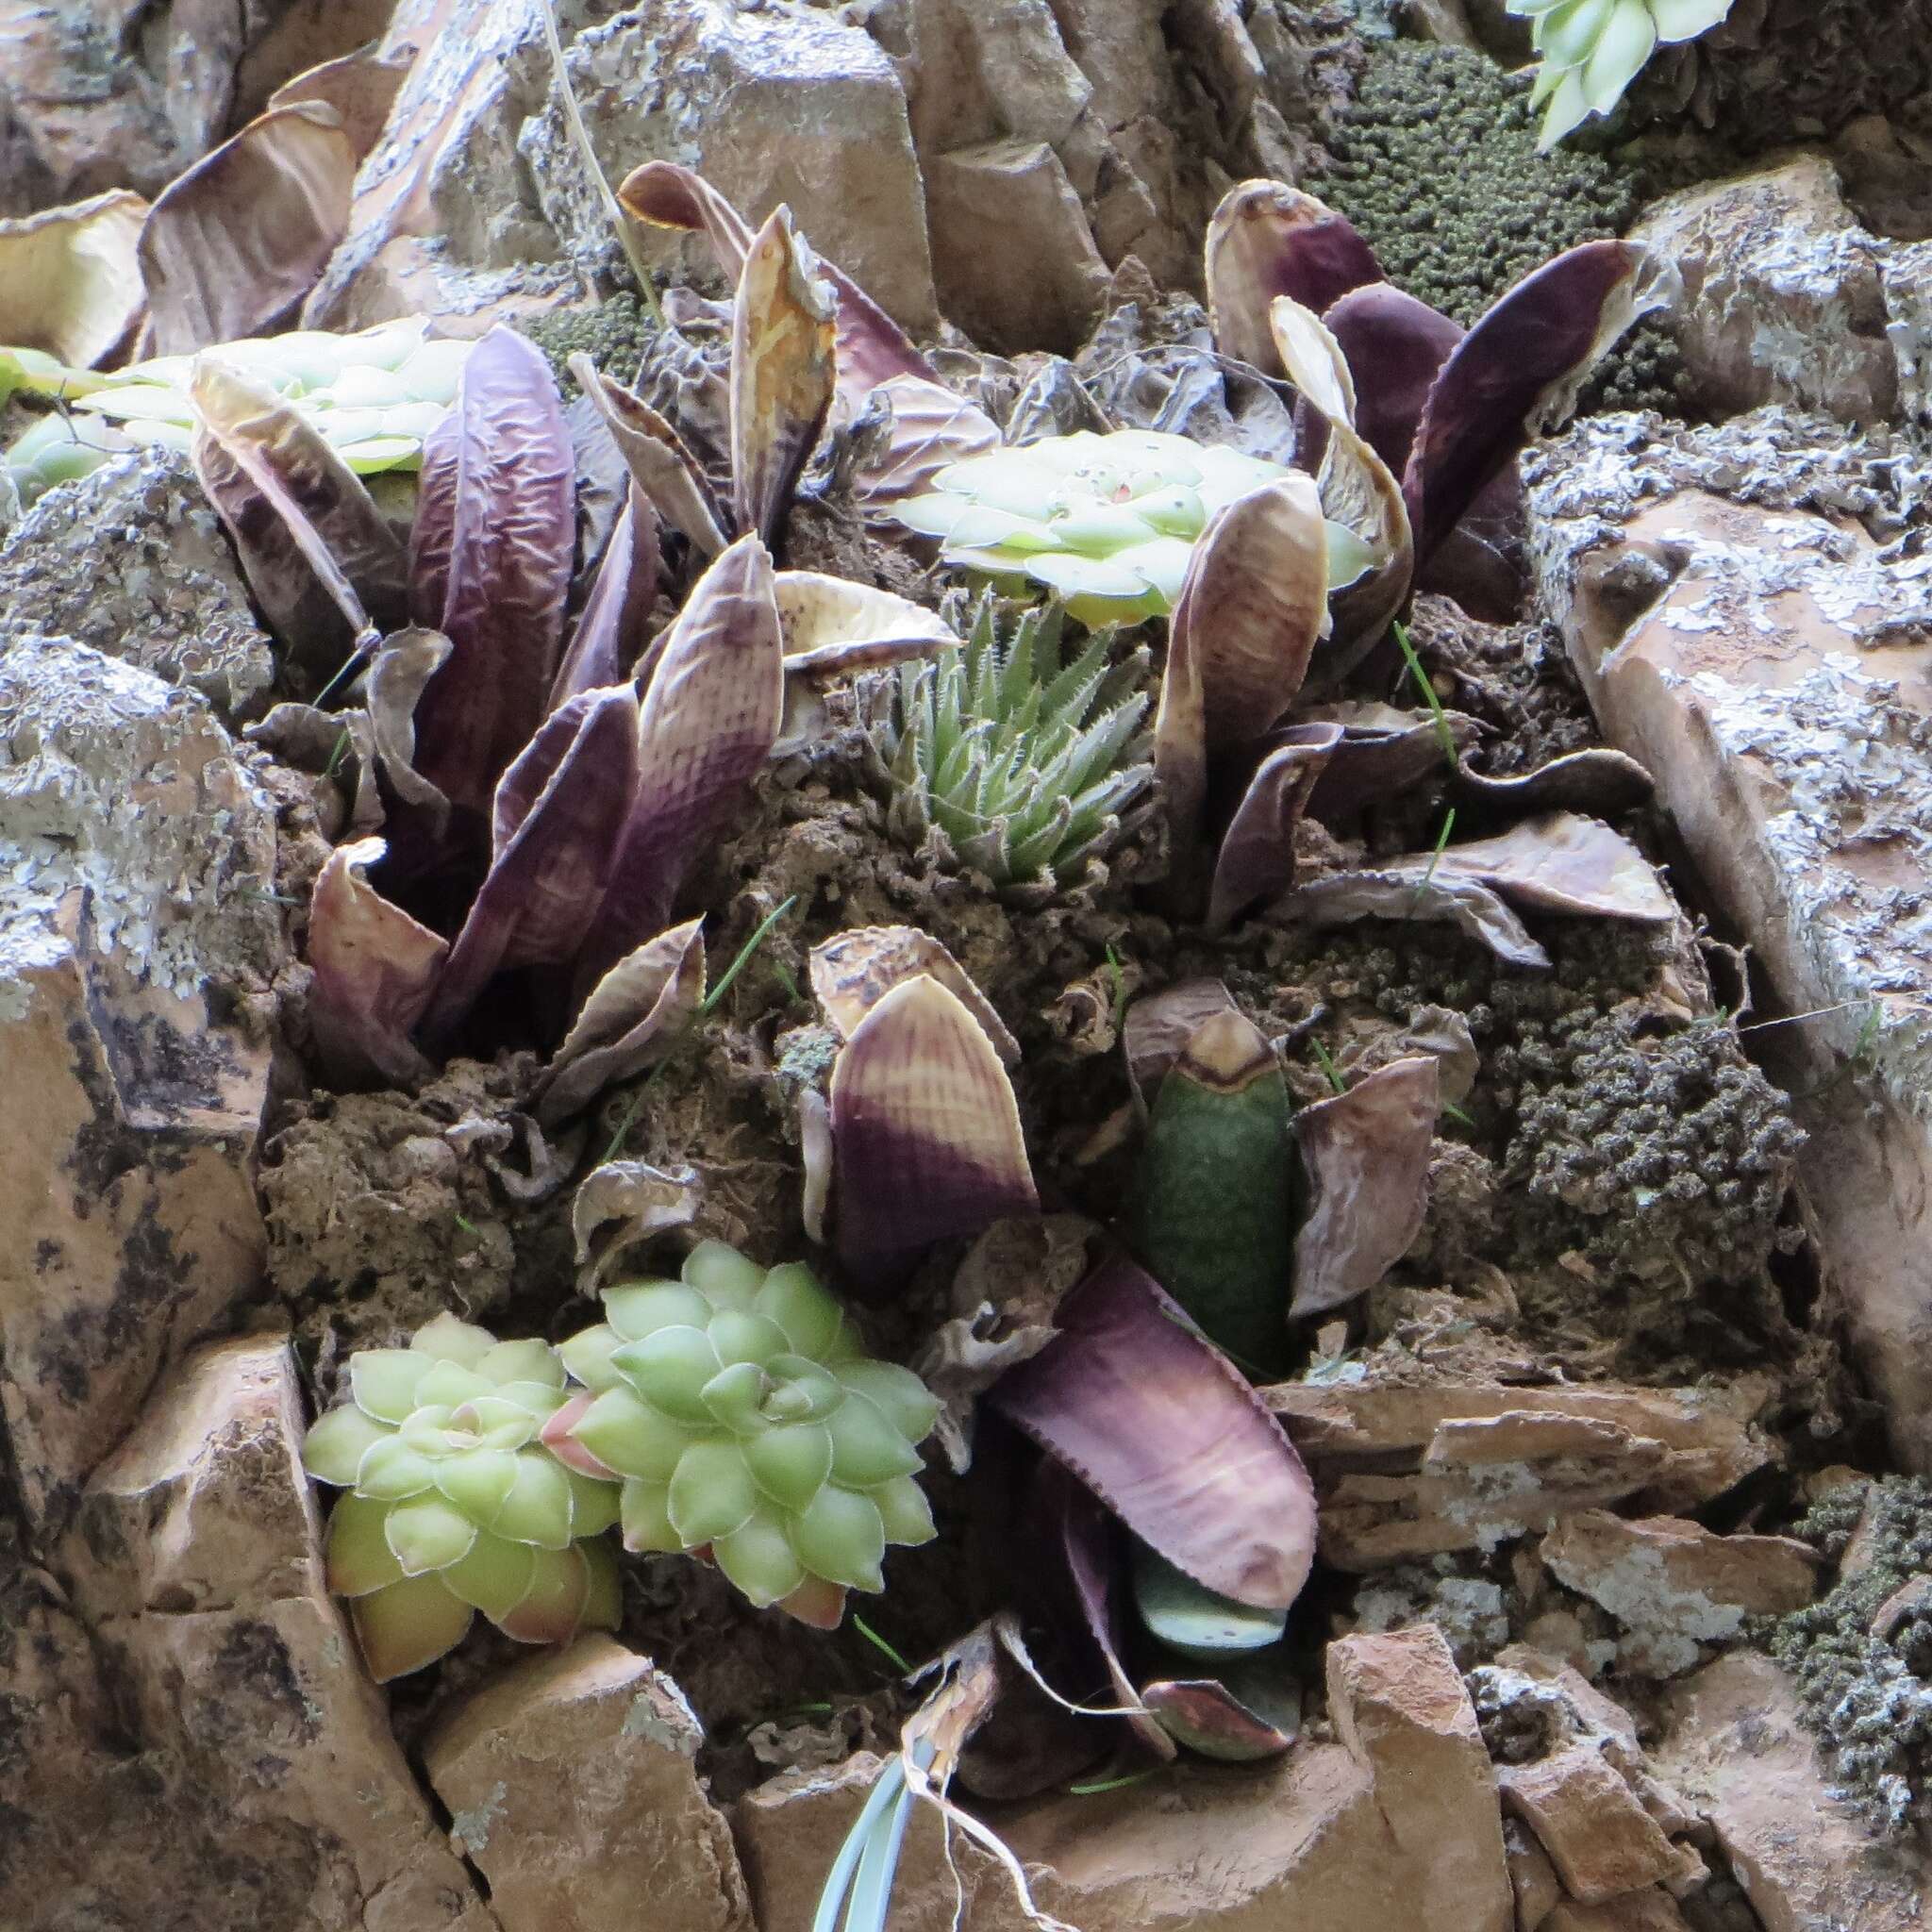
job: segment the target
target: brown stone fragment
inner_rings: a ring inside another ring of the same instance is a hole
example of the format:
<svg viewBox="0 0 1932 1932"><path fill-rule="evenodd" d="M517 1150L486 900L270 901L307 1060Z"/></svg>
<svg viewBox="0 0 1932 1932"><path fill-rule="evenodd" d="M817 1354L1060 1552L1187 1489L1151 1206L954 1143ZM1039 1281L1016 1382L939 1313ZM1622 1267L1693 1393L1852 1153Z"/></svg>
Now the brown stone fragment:
<svg viewBox="0 0 1932 1932"><path fill-rule="evenodd" d="M1520 1820L1507 1819L1504 1825L1506 1858L1515 1900L1515 1932L1538 1932L1563 1897L1562 1886L1551 1859L1532 1832Z"/></svg>
<svg viewBox="0 0 1932 1932"><path fill-rule="evenodd" d="M1592 1906L1569 1901L1559 1906L1544 1923L1542 1932L1689 1932L1688 1924L1669 1894L1655 1886Z"/></svg>
<svg viewBox="0 0 1932 1932"><path fill-rule="evenodd" d="M1496 1775L1505 1808L1529 1825L1552 1859L1569 1894L1586 1904L1597 1904L1662 1880L1677 1872L1679 1856L1621 1774L1593 1744L1579 1741L1532 1763L1500 1767Z"/></svg>

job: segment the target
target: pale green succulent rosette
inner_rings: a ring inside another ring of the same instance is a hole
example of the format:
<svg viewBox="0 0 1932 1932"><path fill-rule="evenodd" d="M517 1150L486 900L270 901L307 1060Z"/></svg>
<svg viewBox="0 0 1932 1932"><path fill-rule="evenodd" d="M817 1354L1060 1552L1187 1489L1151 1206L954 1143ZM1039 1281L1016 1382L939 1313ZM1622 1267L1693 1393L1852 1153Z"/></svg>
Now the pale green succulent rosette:
<svg viewBox="0 0 1932 1932"><path fill-rule="evenodd" d="M565 1341L558 1351L585 1390L554 1414L542 1440L576 1470L622 1479L621 1525L629 1551L707 1554L756 1607L779 1606L813 1624L837 1624L846 1590L881 1591L887 1545L924 1543L936 1530L916 1476L923 1464L916 1446L933 1425L939 1406L916 1374L865 1356L842 1309L801 1263L765 1270L722 1242L705 1241L685 1261L681 1280L631 1283L605 1291L606 1322Z"/></svg>
<svg viewBox="0 0 1932 1932"><path fill-rule="evenodd" d="M497 1342L488 1331L444 1314L419 1330L407 1348L358 1352L349 1362L351 1400L319 1419L304 1441L304 1464L313 1478L347 1490L331 1513L326 1548L328 1587L347 1598L365 1657L378 1682L421 1668L458 1643L477 1610L519 1641L561 1642L584 1627L616 1627L619 1588L612 1552L595 1539L618 1519L618 1487L564 1466L539 1441L544 1424L566 1399L566 1374L556 1351L541 1341Z"/></svg>
<svg viewBox="0 0 1932 1932"><path fill-rule="evenodd" d="M1085 431L991 452L938 472L931 491L892 505L885 512L911 531L941 540L942 561L994 578L1037 584L1060 595L1076 620L1091 625L1134 622L1171 610L1195 543L1213 515L1226 504L1284 474L1282 466L1230 449L1159 432L1128 429L1103 435Z"/></svg>
<svg viewBox="0 0 1932 1932"><path fill-rule="evenodd" d="M1531 103L1545 109L1539 144L1545 151L1591 116L1610 113L1660 43L1690 42L1721 23L1731 10L1732 0L1507 0L1507 11L1531 21L1533 47L1541 58Z"/></svg>
<svg viewBox="0 0 1932 1932"><path fill-rule="evenodd" d="M287 397L333 446L351 470L363 475L419 465L424 440L448 411L471 342L428 339L425 318L398 319L349 336L311 330L217 345L210 352ZM0 401L12 392L65 401L69 410L34 424L7 452L8 468L25 503L56 482L82 475L128 445L158 444L187 451L197 421L187 392L194 357L162 357L109 374L67 368L37 351L0 349Z"/></svg>

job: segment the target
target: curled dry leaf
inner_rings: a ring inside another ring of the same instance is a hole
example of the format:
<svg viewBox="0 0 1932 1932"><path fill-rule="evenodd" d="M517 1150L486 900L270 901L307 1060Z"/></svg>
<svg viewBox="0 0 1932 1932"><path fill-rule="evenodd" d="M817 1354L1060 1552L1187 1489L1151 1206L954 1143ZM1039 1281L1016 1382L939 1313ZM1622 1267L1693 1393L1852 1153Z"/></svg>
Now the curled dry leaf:
<svg viewBox="0 0 1932 1932"><path fill-rule="evenodd" d="M813 571L776 572L774 589L784 640L786 674L819 678L889 666L958 645L959 635L932 609L891 592Z"/></svg>
<svg viewBox="0 0 1932 1932"><path fill-rule="evenodd" d="M924 974L894 986L859 1020L834 1062L830 1097L835 1165L836 1248L856 1281L874 1292L894 1284L935 1241L976 1234L996 1219L1036 1212L1039 1205L1012 1088L983 1025L954 992Z"/></svg>
<svg viewBox="0 0 1932 1932"><path fill-rule="evenodd" d="M908 926L875 926L844 930L812 949L809 958L809 981L828 1024L841 1042L849 1040L867 1013L893 988L924 974L948 990L976 1020L1005 1066L1017 1065L1022 1050L986 996L941 941L920 929Z"/></svg>
<svg viewBox="0 0 1932 1932"><path fill-rule="evenodd" d="M1499 836L1446 849L1438 862L1438 871L1480 880L1514 902L1558 912L1603 916L1651 924L1669 924L1675 916L1675 907L1655 871L1627 838L1599 821L1571 812L1556 812L1526 822Z"/></svg>
<svg viewBox="0 0 1932 1932"><path fill-rule="evenodd" d="M1390 1062L1360 1078L1347 1091L1303 1108L1297 1117L1297 1136L1313 1204L1296 1240L1291 1320L1305 1320L1345 1305L1374 1288L1420 1231L1427 1202L1430 1154L1441 1100L1438 1060L1424 1055Z"/></svg>
<svg viewBox="0 0 1932 1932"><path fill-rule="evenodd" d="M353 707L331 712L303 703L284 702L275 705L261 719L244 727L242 736L293 769L319 778L327 777L346 805L346 819L338 825L325 808L320 813L325 835L337 839L363 839L382 829L386 810L375 777L376 749L374 728L367 710Z"/></svg>
<svg viewBox="0 0 1932 1932"><path fill-rule="evenodd" d="M1457 763L1454 791L1475 801L1517 810L1567 810L1604 816L1619 814L1648 803L1656 791L1653 778L1640 761L1614 748L1596 746L1564 755L1524 773L1497 778L1474 770L1466 754Z"/></svg>
<svg viewBox="0 0 1932 1932"><path fill-rule="evenodd" d="M1372 804L1397 795L1441 769L1447 760L1441 728L1429 713L1403 711L1386 705L1340 704L1303 712L1308 722L1332 722L1342 726L1342 738L1331 750L1307 806L1308 813L1332 828L1350 825ZM1482 728L1474 719L1459 711L1446 710L1442 715L1451 740L1461 750L1474 743Z"/></svg>
<svg viewBox="0 0 1932 1932"><path fill-rule="evenodd" d="M698 1013L706 992L706 960L699 920L691 920L657 936L612 967L593 988L555 1055L537 1099L537 1118L548 1124L584 1109L602 1091L660 1060L675 1044Z"/></svg>
<svg viewBox="0 0 1932 1932"><path fill-rule="evenodd" d="M855 478L857 493L868 503L884 504L928 491L937 473L950 464L984 455L1001 445L999 427L985 411L941 384L923 376L895 374L872 391L890 414L882 444Z"/></svg>
<svg viewBox="0 0 1932 1932"><path fill-rule="evenodd" d="M1546 971L1552 965L1548 955L1494 891L1473 879L1432 874L1427 855L1374 871L1350 871L1329 874L1296 887L1277 903L1274 915L1286 924L1304 922L1322 927L1367 918L1450 923L1490 950L1503 963L1524 970Z"/></svg>
<svg viewBox="0 0 1932 1932"><path fill-rule="evenodd" d="M129 340L145 308L145 291L136 249L149 205L140 194L116 190L77 203L0 222L0 342L50 355L59 363L85 370L101 361Z"/></svg>
<svg viewBox="0 0 1932 1932"><path fill-rule="evenodd" d="M1223 1762L1255 1762L1279 1756L1291 1748L1299 1732L1300 1687L1275 1658L1267 1665L1229 1666L1224 1679L1158 1680L1144 1686L1141 1693L1143 1706L1167 1732L1199 1755Z"/></svg>
<svg viewBox="0 0 1932 1932"><path fill-rule="evenodd" d="M290 318L318 280L347 228L357 158L337 109L315 99L270 108L169 184L148 215L138 244L158 356L186 354L262 332Z"/></svg>
<svg viewBox="0 0 1932 1932"><path fill-rule="evenodd" d="M572 1224L577 1265L590 1271L579 1282L579 1291L591 1296L623 1253L633 1245L673 1228L691 1224L702 1201L698 1176L689 1169L658 1170L640 1161L618 1160L599 1164L578 1187L572 1205Z"/></svg>
<svg viewBox="0 0 1932 1932"><path fill-rule="evenodd" d="M631 484L622 513L595 570L592 583L546 702L552 710L571 695L624 680L639 655L643 627L656 603L660 559L658 522L650 502Z"/></svg>
<svg viewBox="0 0 1932 1932"><path fill-rule="evenodd" d="M754 534L769 545L777 543L797 481L822 432L831 405L835 380L833 343L836 303L830 285L818 276L815 258L795 232L788 208L775 208L754 239L741 271L733 312L729 385L734 524L739 534Z"/></svg>
<svg viewBox="0 0 1932 1932"><path fill-rule="evenodd" d="M372 42L359 49L305 70L284 83L270 95L265 107L271 110L304 102L321 103L336 110L357 167L375 147L411 63L408 58L385 58L377 42Z"/></svg>
<svg viewBox="0 0 1932 1932"><path fill-rule="evenodd" d="M688 539L703 556L714 558L725 549L724 515L699 463L674 426L630 390L596 369L587 356L575 355L567 365L585 395L601 412L637 488L663 521Z"/></svg>
<svg viewBox="0 0 1932 1932"><path fill-rule="evenodd" d="M1224 931L1241 911L1286 890L1292 883L1295 868L1295 829L1332 755L1343 737L1341 727L1331 723L1291 726L1278 733L1248 784L1215 856L1207 918L1209 931Z"/></svg>
<svg viewBox="0 0 1932 1932"><path fill-rule="evenodd" d="M312 888L307 950L313 975L308 1005L319 1059L327 1077L340 1087L376 1081L411 1086L429 1072L429 1064L410 1041L409 1033L425 1009L448 950L447 943L384 899L366 880L366 868L381 859L387 847L380 838L369 838L336 847Z"/></svg>
<svg viewBox="0 0 1932 1932"><path fill-rule="evenodd" d="M1184 981L1134 1002L1127 1010L1123 1030L1124 1052L1131 1080L1141 1096L1150 1095L1205 1022L1218 1014L1237 1011L1235 1002L1222 980L1205 977Z"/></svg>
<svg viewBox="0 0 1932 1932"><path fill-rule="evenodd" d="M450 641L439 632L409 626L390 633L374 653L364 678L373 746L384 775L398 797L430 814L439 831L449 803L415 768L415 709L425 688L450 655Z"/></svg>
<svg viewBox="0 0 1932 1932"><path fill-rule="evenodd" d="M1226 1357L1202 1339L1181 1308L1134 1262L1119 1256L1105 1262L1061 1304L1056 1342L1005 1377L987 1399L1078 1477L1141 1540L1203 1586L1258 1608L1285 1608L1294 1601L1309 1574L1316 1542L1315 1504L1309 1478L1277 1422Z"/></svg>
<svg viewBox="0 0 1932 1932"><path fill-rule="evenodd" d="M1255 179L1239 184L1224 194L1208 225L1204 250L1205 280L1216 349L1270 375L1281 373L1268 319L1272 301L1285 294L1319 315L1349 291L1383 278L1373 251L1352 225L1314 197L1276 180Z"/></svg>
<svg viewBox="0 0 1932 1932"><path fill-rule="evenodd" d="M667 924L679 889L700 848L736 806L772 751L783 716L782 641L770 555L757 537L748 535L732 545L702 576L661 642L637 720L636 787L622 825L593 943L578 965L580 981L588 981Z"/></svg>
<svg viewBox="0 0 1932 1932"><path fill-rule="evenodd" d="M441 631L453 644L450 660L429 684L417 713L422 771L456 806L487 814L497 781L541 722L559 659L563 621L575 548L573 448L548 363L529 340L499 324L467 356L452 409L426 437L410 556L411 612L416 623Z"/></svg>
<svg viewBox="0 0 1932 1932"><path fill-rule="evenodd" d="M316 428L265 383L214 355L202 355L194 360L188 394L199 420L192 452L197 475L236 544L252 589L270 621L308 669L333 676L346 638L363 650L374 647L377 631L401 623L407 597L407 563L399 541L367 490Z"/></svg>

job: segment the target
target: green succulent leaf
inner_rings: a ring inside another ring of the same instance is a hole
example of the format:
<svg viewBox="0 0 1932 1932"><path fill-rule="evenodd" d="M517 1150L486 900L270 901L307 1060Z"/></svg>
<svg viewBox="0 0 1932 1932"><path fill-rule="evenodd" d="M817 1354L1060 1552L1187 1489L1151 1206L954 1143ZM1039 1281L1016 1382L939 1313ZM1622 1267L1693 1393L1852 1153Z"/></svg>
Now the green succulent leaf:
<svg viewBox="0 0 1932 1932"><path fill-rule="evenodd" d="M340 1487L354 1487L363 1456L375 1444L391 1440L391 1428L351 1404L325 1414L307 1433L302 1450L305 1468L313 1478Z"/></svg>

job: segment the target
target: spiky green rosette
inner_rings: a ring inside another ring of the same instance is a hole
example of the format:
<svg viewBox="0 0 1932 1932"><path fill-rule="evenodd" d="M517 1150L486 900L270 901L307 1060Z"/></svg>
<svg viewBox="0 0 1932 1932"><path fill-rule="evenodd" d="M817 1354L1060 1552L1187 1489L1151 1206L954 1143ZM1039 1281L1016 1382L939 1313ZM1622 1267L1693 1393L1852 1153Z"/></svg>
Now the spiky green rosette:
<svg viewBox="0 0 1932 1932"><path fill-rule="evenodd" d="M609 1547L589 1541L609 1526L619 1514L617 1486L567 1468L538 1441L543 1424L566 1399L566 1374L556 1351L541 1341L497 1342L489 1332L445 1313L420 1329L407 1348L359 1351L349 1361L351 1401L320 1418L304 1441L304 1465L315 1479L347 1489L331 1514L326 1549L328 1587L347 1598L365 1657L378 1682L421 1668L447 1652L464 1636L475 1609L520 1641L560 1643L584 1627L616 1627L619 1582Z"/></svg>
<svg viewBox="0 0 1932 1932"><path fill-rule="evenodd" d="M1547 149L1591 115L1609 114L1659 44L1690 41L1721 23L1729 14L1734 0L1507 0L1507 12L1532 20L1532 45L1541 59L1532 93L1532 106L1545 106L1540 146Z"/></svg>
<svg viewBox="0 0 1932 1932"><path fill-rule="evenodd" d="M587 1390L557 1410L542 1440L577 1471L623 1479L621 1520L625 1547L634 1552L707 1553L756 1607L778 1606L828 1627L841 1619L845 1589L881 1591L885 1546L925 1542L936 1531L916 1476L922 1463L916 1446L933 1425L939 1405L914 1374L865 1357L841 1307L802 1263L766 1270L720 1241L705 1241L687 1257L680 1280L630 1283L605 1291L606 1322L563 1342L558 1353Z"/></svg>
<svg viewBox="0 0 1932 1932"><path fill-rule="evenodd" d="M941 539L942 561L1001 578L1029 578L1064 597L1074 617L1089 624L1133 622L1171 611L1195 542L1216 510L1286 473L1281 465L1158 431L1127 430L1100 435L1086 431L997 450L939 471L930 491L891 506L884 513L919 534Z"/></svg>
<svg viewBox="0 0 1932 1932"><path fill-rule="evenodd" d="M1151 783L1152 772L1139 730L1147 707L1144 651L1110 668L1108 638L1096 636L1072 663L1062 661L1060 608L1028 610L1002 647L990 595L981 599L961 649L901 668L895 704L880 736L894 785L888 827L915 848L938 825L961 863L985 874L998 888L1051 889L1074 877L1084 859L1103 849L1119 829L1121 811Z"/></svg>

